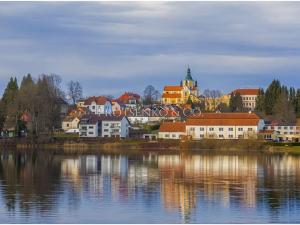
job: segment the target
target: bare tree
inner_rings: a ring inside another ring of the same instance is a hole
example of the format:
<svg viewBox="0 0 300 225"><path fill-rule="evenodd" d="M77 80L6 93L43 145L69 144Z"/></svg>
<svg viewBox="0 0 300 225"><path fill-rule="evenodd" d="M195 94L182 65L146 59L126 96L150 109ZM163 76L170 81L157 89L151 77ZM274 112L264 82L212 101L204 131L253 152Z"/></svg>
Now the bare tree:
<svg viewBox="0 0 300 225"><path fill-rule="evenodd" d="M81 98L82 98L82 88L79 82L77 81L70 81L68 84L68 94L72 100L73 105L75 105L77 100Z"/></svg>
<svg viewBox="0 0 300 225"><path fill-rule="evenodd" d="M152 104L159 99L160 94L159 91L158 91L151 85L149 85L145 88L144 93L144 104Z"/></svg>

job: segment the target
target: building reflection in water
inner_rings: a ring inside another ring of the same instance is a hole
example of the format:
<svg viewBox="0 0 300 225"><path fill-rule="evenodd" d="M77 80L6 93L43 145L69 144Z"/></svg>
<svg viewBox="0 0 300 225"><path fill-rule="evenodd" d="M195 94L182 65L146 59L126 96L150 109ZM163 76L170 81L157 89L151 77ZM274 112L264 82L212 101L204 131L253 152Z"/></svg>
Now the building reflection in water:
<svg viewBox="0 0 300 225"><path fill-rule="evenodd" d="M257 208L259 204L266 203L267 206L280 208L289 198L300 199L298 188L300 181L300 157L288 155L271 155L247 154L232 155L210 154L178 154L174 155L148 154L131 156L127 155L94 155L72 156L56 156L49 154L10 154L1 154L0 165L0 184L1 192L0 197L4 199L9 210L19 207L29 212L32 207L39 207L41 211L54 210L59 194L66 193L72 201L70 205L76 206L83 196L88 199L98 200L101 205L104 199L117 202L128 201L141 201L145 203L160 200L167 213L178 212L181 216L181 222L191 222L196 215L196 208L206 207L209 203L228 208L234 206L252 208ZM264 192L258 190L269 189L272 191Z"/></svg>

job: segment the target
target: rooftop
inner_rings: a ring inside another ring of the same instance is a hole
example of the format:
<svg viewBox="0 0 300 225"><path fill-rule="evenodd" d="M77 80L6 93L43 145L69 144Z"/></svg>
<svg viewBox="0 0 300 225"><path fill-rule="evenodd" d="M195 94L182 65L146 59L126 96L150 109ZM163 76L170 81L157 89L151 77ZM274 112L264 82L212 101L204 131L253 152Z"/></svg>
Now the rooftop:
<svg viewBox="0 0 300 225"><path fill-rule="evenodd" d="M184 122L164 122L160 124L159 132L185 132L186 130L186 123Z"/></svg>

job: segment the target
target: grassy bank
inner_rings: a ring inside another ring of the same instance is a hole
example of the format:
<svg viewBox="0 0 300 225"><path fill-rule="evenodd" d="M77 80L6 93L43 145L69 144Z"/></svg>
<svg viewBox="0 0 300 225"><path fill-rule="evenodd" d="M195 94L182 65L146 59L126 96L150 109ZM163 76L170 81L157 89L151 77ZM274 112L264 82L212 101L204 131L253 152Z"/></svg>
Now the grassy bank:
<svg viewBox="0 0 300 225"><path fill-rule="evenodd" d="M128 140L93 138L83 138L69 137L67 138L61 137L53 139L50 141L37 142L33 143L23 140L9 140L9 144L7 143L4 144L0 142L1 148L21 149L43 149L57 151L64 150L64 152L76 153L91 152L96 152L100 151L105 152L124 152L159 151L199 151L203 150L218 151L250 151L273 152L287 152L300 153L300 144L286 143L269 143L259 140L217 140L207 139L195 141L167 140L150 141L142 140Z"/></svg>

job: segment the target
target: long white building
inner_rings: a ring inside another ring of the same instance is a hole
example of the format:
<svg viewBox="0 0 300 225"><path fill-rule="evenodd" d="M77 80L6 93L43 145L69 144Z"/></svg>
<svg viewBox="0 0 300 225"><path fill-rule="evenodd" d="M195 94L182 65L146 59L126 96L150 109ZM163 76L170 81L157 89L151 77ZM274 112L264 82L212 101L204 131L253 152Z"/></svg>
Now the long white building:
<svg viewBox="0 0 300 225"><path fill-rule="evenodd" d="M258 132L264 128L264 120L260 118L254 113L203 113L196 116L189 117L184 125L178 122L162 124L162 126L159 132L159 138L168 139L178 139L183 136L190 136L193 140L206 139L204 138L213 139L248 139L257 138ZM182 126L185 126L185 131L183 134L183 130Z"/></svg>

